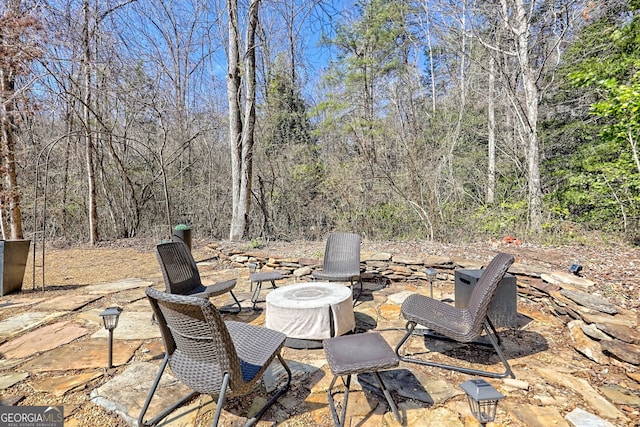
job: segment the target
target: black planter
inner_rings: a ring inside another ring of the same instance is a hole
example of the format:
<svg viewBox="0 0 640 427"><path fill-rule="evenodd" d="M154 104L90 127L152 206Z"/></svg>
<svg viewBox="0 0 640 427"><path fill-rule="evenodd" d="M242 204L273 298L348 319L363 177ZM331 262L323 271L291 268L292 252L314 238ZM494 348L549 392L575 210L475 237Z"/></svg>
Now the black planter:
<svg viewBox="0 0 640 427"><path fill-rule="evenodd" d="M31 240L0 240L0 296L4 296L13 293L21 291Z"/></svg>
<svg viewBox="0 0 640 427"><path fill-rule="evenodd" d="M174 228L172 238L173 241L176 242L183 241L188 247L191 251L191 229L188 227L183 225L179 225Z"/></svg>

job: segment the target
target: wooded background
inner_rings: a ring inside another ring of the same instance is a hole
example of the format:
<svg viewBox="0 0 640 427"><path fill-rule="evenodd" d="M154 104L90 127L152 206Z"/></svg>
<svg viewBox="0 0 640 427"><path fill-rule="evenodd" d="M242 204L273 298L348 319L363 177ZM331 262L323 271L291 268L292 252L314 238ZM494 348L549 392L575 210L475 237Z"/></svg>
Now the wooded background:
<svg viewBox="0 0 640 427"><path fill-rule="evenodd" d="M324 239L331 230L354 230L369 239L434 239L448 241L515 235L524 239L555 243L583 239L595 230L635 243L639 239L640 171L637 148L640 125L640 31L636 1L518 0L365 0L359 1L245 0L0 0L0 135L2 232L10 238L42 236L85 242L142 236L166 237L175 223L189 223L195 235L256 242L272 239Z"/></svg>

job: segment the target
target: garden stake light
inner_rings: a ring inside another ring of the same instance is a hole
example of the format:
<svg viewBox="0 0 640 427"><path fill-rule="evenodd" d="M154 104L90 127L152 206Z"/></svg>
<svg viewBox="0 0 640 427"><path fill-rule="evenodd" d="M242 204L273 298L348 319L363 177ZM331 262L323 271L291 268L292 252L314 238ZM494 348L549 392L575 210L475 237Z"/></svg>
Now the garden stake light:
<svg viewBox="0 0 640 427"><path fill-rule="evenodd" d="M482 379L471 379L460 385L467 395L467 399L472 413L482 426L486 426L486 423L491 422L495 420L498 401L505 397L500 393L489 383Z"/></svg>
<svg viewBox="0 0 640 427"><path fill-rule="evenodd" d="M433 268L425 268L425 273L428 280L430 284L430 297L433 298L433 281L437 278L437 274L438 274L437 270Z"/></svg>
<svg viewBox="0 0 640 427"><path fill-rule="evenodd" d="M108 369L112 368L113 339L113 331L117 326L119 317L123 309L119 307L107 307L100 315L103 320L105 329L109 330L109 341L108 364Z"/></svg>

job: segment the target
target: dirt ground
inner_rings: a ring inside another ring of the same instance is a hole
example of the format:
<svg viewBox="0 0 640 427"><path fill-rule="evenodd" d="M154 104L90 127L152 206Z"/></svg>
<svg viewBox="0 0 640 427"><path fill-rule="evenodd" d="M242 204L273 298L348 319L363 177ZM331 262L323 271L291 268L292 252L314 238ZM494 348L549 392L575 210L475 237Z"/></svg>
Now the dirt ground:
<svg viewBox="0 0 640 427"><path fill-rule="evenodd" d="M552 246L503 244L499 241L478 242L471 244L447 244L424 241L402 242L372 242L365 239L362 245L362 252L388 252L395 255L414 256L439 255L486 261L490 260L497 250L514 254L517 262L551 270L566 271L571 264L581 264L583 268L580 275L596 282L595 291L623 308L636 308L640 306L640 248L595 241L588 246ZM42 289L43 274L46 289L52 290L60 286L72 285L76 286L105 283L131 277L149 280L162 280L154 251L155 241L142 239L128 239L98 244L94 247L84 246L67 246L48 244L43 258L41 245L36 245L34 270L32 252L27 266L23 290ZM197 261L209 259L213 254L205 247L212 242L223 247L243 251L258 251L271 256L321 258L324 250L324 242L270 242L259 248L252 247L248 242L232 243L200 239L192 241L193 253Z"/></svg>

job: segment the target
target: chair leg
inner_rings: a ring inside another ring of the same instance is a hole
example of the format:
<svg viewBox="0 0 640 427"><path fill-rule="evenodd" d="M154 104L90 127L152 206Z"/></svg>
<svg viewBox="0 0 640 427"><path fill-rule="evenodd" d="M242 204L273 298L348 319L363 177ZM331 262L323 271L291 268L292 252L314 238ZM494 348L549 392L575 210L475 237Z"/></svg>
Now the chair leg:
<svg viewBox="0 0 640 427"><path fill-rule="evenodd" d="M154 426L172 412L187 401L197 394L197 392L192 392L186 395L177 401L150 421L144 421L144 416L148 409L149 405L158 386L165 369L168 362L168 355L165 354L165 356L158 373L154 381L138 418L138 426Z"/></svg>
<svg viewBox="0 0 640 427"><path fill-rule="evenodd" d="M346 413L348 401L351 377L351 373L346 376L346 381L341 377L343 381L345 388L345 395L343 401L342 413L341 417L342 421L341 422L336 410L332 389L336 381L339 376L335 375L332 380L327 391L329 405L333 418L335 425L339 427L344 427L345 423Z"/></svg>
<svg viewBox="0 0 640 427"><path fill-rule="evenodd" d="M266 404L260 409L256 415L247 421L245 427L251 426L258 422L267 410L289 389L292 378L292 373L286 362L279 352L277 356L281 364L284 368L287 373L287 380L285 384L274 393Z"/></svg>
<svg viewBox="0 0 640 427"><path fill-rule="evenodd" d="M407 322L407 332L397 345L395 351L398 356L402 361L419 364L427 366L432 366L444 369L452 370L468 374L488 377L493 378L504 378L508 377L515 378L508 362L498 343L497 334L495 336L491 330L492 326L485 321L483 324L483 328L499 358L505 368L505 372L499 373L483 370L479 370L460 366L443 364L435 362L407 357L400 354L400 349L413 333L417 323L411 322ZM462 344L482 344L472 342Z"/></svg>
<svg viewBox="0 0 640 427"><path fill-rule="evenodd" d="M486 334L493 345L501 361L505 367L505 371L500 378L504 378L508 376L515 379L515 374L513 373L507 360L500 346L500 339L498 335L490 332L486 321L483 325ZM489 323L489 324L495 332L495 328Z"/></svg>
<svg viewBox="0 0 640 427"><path fill-rule="evenodd" d="M363 292L363 283L360 277L359 279L358 277L359 289L356 295L353 282L353 277L350 281L350 287L352 291L353 297L353 306L355 307L356 304Z"/></svg>
<svg viewBox="0 0 640 427"><path fill-rule="evenodd" d="M224 373L223 381L217 403L213 422L211 427L215 427L218 425L219 419L224 402L229 380L229 373Z"/></svg>
<svg viewBox="0 0 640 427"><path fill-rule="evenodd" d="M498 344L501 344L501 340L499 335L498 334L496 329L489 317L487 316L485 320L488 325L493 333L496 339Z"/></svg>
<svg viewBox="0 0 640 427"><path fill-rule="evenodd" d="M238 307L237 311L226 307L226 306L223 308L219 308L218 310L223 313L230 313L237 314L239 313L243 310L239 301L236 297L234 293L230 290L229 292L232 297L234 301L235 305L239 306Z"/></svg>
<svg viewBox="0 0 640 427"><path fill-rule="evenodd" d="M253 290L253 281L251 281L250 284L250 292L252 292L252 295L251 300L253 305L252 309L256 311L256 305L258 301L259 295L261 291L262 285L262 281L256 281L256 288L257 289ZM275 283L275 280L270 280L272 289L276 289L277 287Z"/></svg>
<svg viewBox="0 0 640 427"><path fill-rule="evenodd" d="M258 301L259 293L260 295L262 285L262 281L258 281L256 284L256 288L253 292L251 299L252 304L252 309L254 310L256 309L256 305Z"/></svg>
<svg viewBox="0 0 640 427"><path fill-rule="evenodd" d="M238 313L240 313L242 309L240 303L232 291L229 291L236 304L238 305Z"/></svg>
<svg viewBox="0 0 640 427"><path fill-rule="evenodd" d="M399 413L397 406L392 398L390 393L386 387L378 371L374 372L380 387L396 418L398 422L402 423L402 419Z"/></svg>

